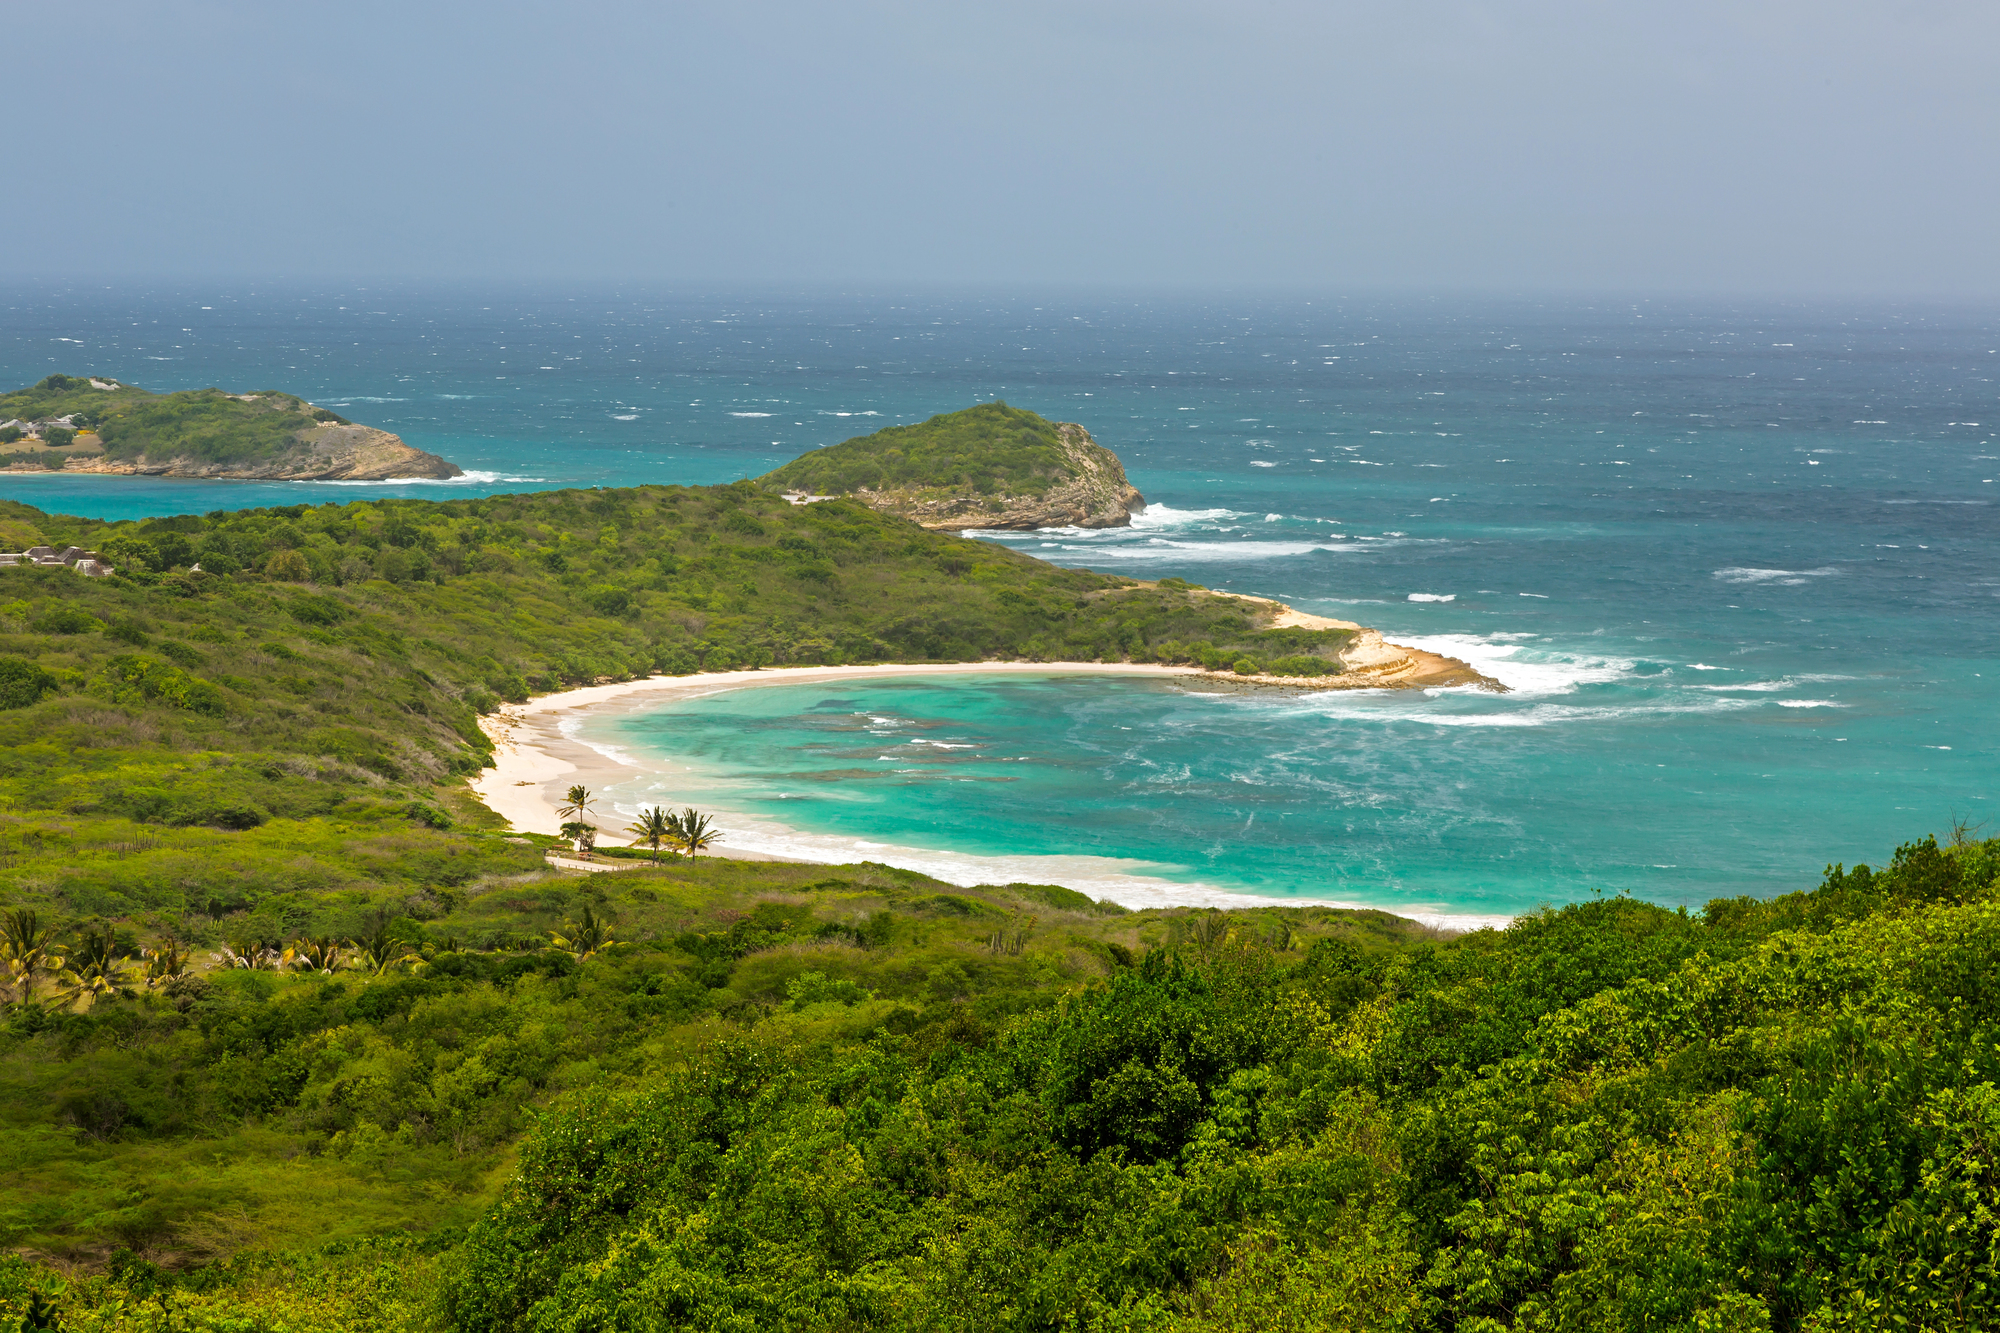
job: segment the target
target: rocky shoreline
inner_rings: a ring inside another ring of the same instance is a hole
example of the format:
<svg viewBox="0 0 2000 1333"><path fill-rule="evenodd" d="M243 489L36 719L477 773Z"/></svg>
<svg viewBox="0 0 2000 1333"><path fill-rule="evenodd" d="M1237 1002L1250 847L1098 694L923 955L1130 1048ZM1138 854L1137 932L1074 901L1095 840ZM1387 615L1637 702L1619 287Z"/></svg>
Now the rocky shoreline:
<svg viewBox="0 0 2000 1333"><path fill-rule="evenodd" d="M1056 423L1059 446L1074 474L1038 495L953 496L927 499L905 489L858 490L854 496L876 510L910 519L929 529L944 531L989 530L1025 531L1052 527L1103 528L1129 526L1133 514L1145 511L1146 500L1128 480L1118 456L1095 442L1080 423Z"/></svg>
<svg viewBox="0 0 2000 1333"><path fill-rule="evenodd" d="M295 448L281 457L253 462L214 462L183 456L158 461L144 455L135 460L114 459L102 454L79 454L68 459L61 470L69 472L199 479L313 481L355 480L446 479L463 475L463 469L441 457L409 446L394 434L365 426L327 423L298 435Z"/></svg>

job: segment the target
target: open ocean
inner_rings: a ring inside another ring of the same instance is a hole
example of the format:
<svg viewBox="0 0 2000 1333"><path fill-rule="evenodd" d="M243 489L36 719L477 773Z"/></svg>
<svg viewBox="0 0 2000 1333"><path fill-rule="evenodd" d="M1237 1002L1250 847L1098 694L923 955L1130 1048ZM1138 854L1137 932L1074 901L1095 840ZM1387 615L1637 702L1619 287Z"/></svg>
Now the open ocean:
<svg viewBox="0 0 2000 1333"><path fill-rule="evenodd" d="M562 486L721 482L760 473L810 448L995 397L1091 429L1154 505L1130 530L1009 534L998 540L1057 563L1267 595L1472 662L1514 692L1211 693L1137 679L939 679L735 691L585 728L586 737L657 762L661 777L614 794L619 804L698 801L738 819L738 845L851 852L971 878L1150 876L1198 898L1228 892L1335 899L1448 918L1495 917L1602 892L1678 904L1812 887L1826 861L1882 863L1898 842L1946 830L1954 816L2000 831L1995 777L2000 738L2000 320L1994 311L1927 307L927 294L901 297L582 291L20 286L0 290L0 384L86 371L158 388L286 389L456 461L469 475L448 483L276 484L4 475L3 494L57 512L124 517L402 494L432 498Z"/></svg>

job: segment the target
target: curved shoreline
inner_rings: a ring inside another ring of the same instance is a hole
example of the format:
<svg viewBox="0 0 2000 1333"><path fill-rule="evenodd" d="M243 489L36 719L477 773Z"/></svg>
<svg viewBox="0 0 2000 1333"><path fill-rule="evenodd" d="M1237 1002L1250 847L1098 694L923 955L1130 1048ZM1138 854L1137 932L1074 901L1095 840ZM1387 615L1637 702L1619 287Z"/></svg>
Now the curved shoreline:
<svg viewBox="0 0 2000 1333"><path fill-rule="evenodd" d="M592 714L747 687L946 675L1114 675L1251 682L1239 677L1220 677L1196 667L1124 663L983 662L768 669L669 676L577 688L506 706L479 721L483 731L494 741L494 765L468 782L477 798L519 830L554 832L567 788L578 782L600 792L622 782L655 776L657 770L640 767L570 734L570 726ZM1044 882L1074 881L1071 886L1129 907L1306 905L1390 911L1379 905L1332 898L1280 897L1238 892L1131 872L1110 857L1048 855L1032 857ZM921 853L925 864L907 867L967 885L994 882L992 858L848 840L856 855L840 859L783 855L727 844L703 854L741 860L775 860L827 865L873 859L893 865ZM1511 917L1405 910L1392 913L1433 926L1460 930L1505 924ZM1327 688L1317 682L1298 679L1251 678L1290 687ZM1407 683L1354 681L1345 688L1411 688ZM1458 672L1471 672L1463 663L1438 657ZM940 875L938 862L960 863Z"/></svg>

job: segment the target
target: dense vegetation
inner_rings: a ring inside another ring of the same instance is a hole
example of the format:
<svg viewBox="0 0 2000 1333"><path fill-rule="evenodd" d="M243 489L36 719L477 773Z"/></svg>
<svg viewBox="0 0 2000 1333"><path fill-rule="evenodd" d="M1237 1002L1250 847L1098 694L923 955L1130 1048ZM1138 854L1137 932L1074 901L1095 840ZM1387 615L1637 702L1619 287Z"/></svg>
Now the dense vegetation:
<svg viewBox="0 0 2000 1333"><path fill-rule="evenodd" d="M1036 414L995 402L937 416L916 425L892 427L809 453L758 479L758 484L774 490L845 496L863 490L890 490L955 494L1038 496L1066 474L1068 465L1055 425Z"/></svg>
<svg viewBox="0 0 2000 1333"><path fill-rule="evenodd" d="M95 546L122 566L117 579L0 569L0 1216L0 1325L98 1330L1009 1329L1974 1329L1999 1325L2000 841L1911 842L1881 872L1832 866L1816 890L1686 913L1604 898L1451 939L1380 914L1313 908L1128 913L1046 885L960 889L893 869L677 860L577 878L544 867L546 837L509 835L461 786L487 754L476 716L500 699L606 677L742 664L996 656L1311 657L1345 636L1259 632L1243 605L1190 588L1067 571L841 502L792 508L750 484L291 508L108 525L0 505L0 545Z"/></svg>
<svg viewBox="0 0 2000 1333"><path fill-rule="evenodd" d="M86 1267L64 1278L30 1260L0 1265L0 1319L43 1307L65 1328L728 1329L1981 1329L2000 1321L1994 1144L2000 1141L1999 842L1900 848L1886 872L1831 867L1819 889L1770 902L1718 901L1698 916L1610 898L1530 915L1508 929L1443 940L1386 917L1321 909L1122 913L1046 886L958 890L890 869L675 862L581 882L538 875L490 879L428 921L392 920L421 962L381 974L219 970L176 992L100 999L82 1014L17 1003L1 1041L8 1244ZM520 946L590 909L618 939L586 954ZM508 932L516 947L480 951L464 941Z"/></svg>
<svg viewBox="0 0 2000 1333"><path fill-rule="evenodd" d="M323 422L346 424L344 418L279 391L232 395L214 388L158 395L128 384L100 390L89 378L54 375L29 388L0 396L0 417L32 421L68 416L76 426L94 428L108 456L129 461L146 454L157 460L184 457L210 462L247 462L277 457L293 449L298 434ZM72 441L44 434L49 443L67 445Z"/></svg>

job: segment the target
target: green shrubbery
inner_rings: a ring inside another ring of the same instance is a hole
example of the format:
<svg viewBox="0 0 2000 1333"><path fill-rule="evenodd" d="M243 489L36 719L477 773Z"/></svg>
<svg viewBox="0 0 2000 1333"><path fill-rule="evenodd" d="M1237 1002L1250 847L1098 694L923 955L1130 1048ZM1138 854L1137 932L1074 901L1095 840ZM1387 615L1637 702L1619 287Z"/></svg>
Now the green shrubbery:
<svg viewBox="0 0 2000 1333"><path fill-rule="evenodd" d="M557 1328L1767 1329L1992 1327L2000 1206L1989 1150L2000 1124L2000 1005L1985 982L2000 964L2000 843L1903 846L1885 871L1831 867L1819 889L1766 902L1720 901L1699 916L1611 898L1528 915L1504 931L1432 938L1380 915L1314 909L1104 914L1042 886L954 890L903 871L707 862L570 883L518 882L394 924L422 969L378 978L226 971L177 999L103 1000L81 1016L18 1006L0 1044L14 1152L0 1161L12 1244L101 1253L114 1243L186 1260L254 1243L292 1251L173 1274L128 1255L100 1278L64 1283L24 1265L0 1270L0 1317L17 1317L38 1289L64 1319L139 1333L137 1300L167 1291L191 1329L287 1320L289 1328ZM451 947L480 932L519 943L592 905L622 941L591 956ZM343 1239L400 1225L435 1237L413 1250ZM399 1263L411 1278L400 1299L384 1299L379 1274ZM992 919L1022 924L1023 948L996 945ZM504 1178L485 1174L517 1142Z"/></svg>
<svg viewBox="0 0 2000 1333"><path fill-rule="evenodd" d="M809 453L759 479L758 484L774 490L845 496L860 490L931 489L986 495L1039 496L1061 475L1066 459L1054 424L1033 413L996 402L938 416L911 426L892 427Z"/></svg>

